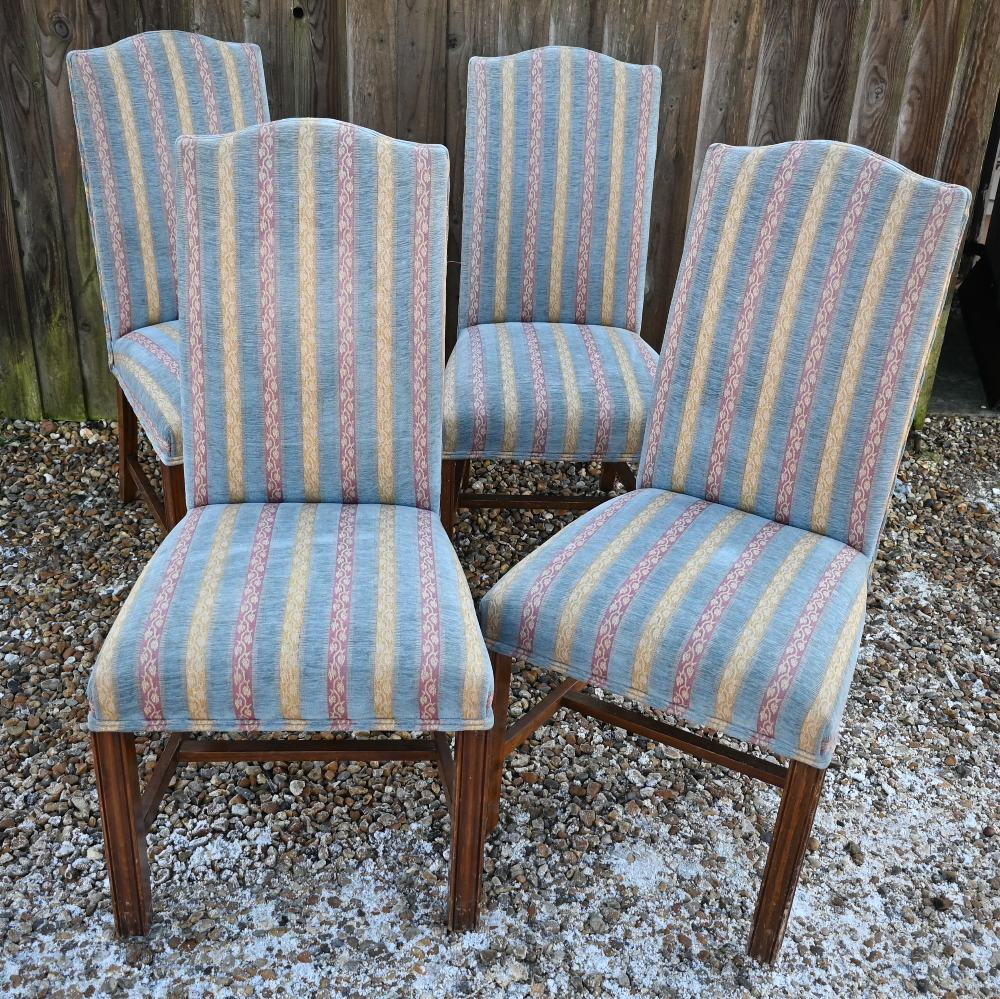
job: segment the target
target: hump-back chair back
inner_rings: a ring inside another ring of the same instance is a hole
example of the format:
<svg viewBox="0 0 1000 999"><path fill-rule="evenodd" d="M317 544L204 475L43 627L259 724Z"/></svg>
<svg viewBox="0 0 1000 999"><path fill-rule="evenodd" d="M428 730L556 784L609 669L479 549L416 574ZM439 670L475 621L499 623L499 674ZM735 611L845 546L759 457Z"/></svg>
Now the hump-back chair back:
<svg viewBox="0 0 1000 999"><path fill-rule="evenodd" d="M180 31L154 31L130 37L103 48L73 52L68 55L69 77L109 342L133 330L178 318L176 283L176 211L173 162L174 142L180 135L227 132L269 119L261 54L257 45L225 42Z"/></svg>
<svg viewBox="0 0 1000 999"><path fill-rule="evenodd" d="M182 190L181 313L188 334L182 356L182 406L187 456L185 471L189 507L218 503L289 501L392 504L438 510L440 487L441 434L440 389L442 371L449 156L444 148L398 141L350 124L309 119L289 119L219 137L178 140L178 187Z"/></svg>
<svg viewBox="0 0 1000 999"><path fill-rule="evenodd" d="M641 318L661 72L656 66L630 65L584 49L551 46L502 57L469 60L463 235L459 328L503 321L588 323L638 331Z"/></svg>
<svg viewBox="0 0 1000 999"><path fill-rule="evenodd" d="M967 190L925 178L867 150L838 142L802 141L757 148L714 145L707 152L665 335L643 447L638 483L702 497L840 540L870 556L874 554L937 319L957 255L970 200Z"/></svg>

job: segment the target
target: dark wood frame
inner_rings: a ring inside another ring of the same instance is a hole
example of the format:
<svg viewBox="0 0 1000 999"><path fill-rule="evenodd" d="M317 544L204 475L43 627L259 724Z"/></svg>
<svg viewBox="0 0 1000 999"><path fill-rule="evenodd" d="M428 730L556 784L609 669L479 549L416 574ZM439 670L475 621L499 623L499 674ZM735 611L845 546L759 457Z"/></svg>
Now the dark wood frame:
<svg viewBox="0 0 1000 999"><path fill-rule="evenodd" d="M132 502L140 494L161 529L167 534L182 519L186 511L186 503L183 464L167 465L160 462L163 497L162 501L141 465L138 456L138 435L139 423L133 408L119 385L116 389L117 395L119 454L119 497L124 502Z"/></svg>
<svg viewBox="0 0 1000 999"><path fill-rule="evenodd" d="M773 963L778 955L797 886L826 771L793 760L786 767L672 725L664 724L639 712L612 704L582 691L586 684L572 679L559 682L544 699L508 727L508 712L512 659L508 656L491 653L495 682L493 709L495 721L488 745L486 804L486 830L491 833L498 823L504 760L563 706L643 737L687 752L707 762L723 766L780 788L782 795L756 906L748 950L751 956L760 962Z"/></svg>
<svg viewBox="0 0 1000 999"><path fill-rule="evenodd" d="M93 752L115 924L119 936L145 935L152 923L152 898L146 838L178 765L203 762L381 760L436 761L452 819L450 882L448 910L448 928L458 931L474 929L478 922L486 825L484 821L488 732L458 732L454 758L445 732L411 739L265 739L225 740L171 733L144 789L140 791L134 733L92 732Z"/></svg>
<svg viewBox="0 0 1000 999"><path fill-rule="evenodd" d="M470 459L442 459L442 485L441 518L448 535L452 537L458 508L542 509L576 511L589 510L607 501L608 495L584 496L570 496L562 494L540 494L524 495L474 492L467 490L470 464ZM636 482L635 475L627 462L604 462L602 466L599 487L604 495L612 490L616 480L621 481L627 490L635 490Z"/></svg>

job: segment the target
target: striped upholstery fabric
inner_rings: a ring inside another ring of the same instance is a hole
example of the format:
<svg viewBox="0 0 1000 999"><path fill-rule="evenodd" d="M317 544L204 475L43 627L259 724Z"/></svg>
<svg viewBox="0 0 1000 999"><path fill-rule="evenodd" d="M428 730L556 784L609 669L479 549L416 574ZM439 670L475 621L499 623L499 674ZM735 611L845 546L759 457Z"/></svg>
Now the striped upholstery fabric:
<svg viewBox="0 0 1000 999"><path fill-rule="evenodd" d="M754 149L712 146L707 154L668 322L640 464L639 490L593 510L521 562L484 597L479 611L490 647L555 669L810 765L825 768L831 757L863 627L868 576L927 354L963 232L970 196L964 189L928 180L866 150L833 142L807 141Z"/></svg>
<svg viewBox="0 0 1000 999"><path fill-rule="evenodd" d="M663 490L639 489L588 512L512 569L481 601L480 616L490 647L667 711L696 725L709 727L818 767L828 764L857 652L864 618L868 560L856 550L837 541L726 507Z"/></svg>
<svg viewBox="0 0 1000 999"><path fill-rule="evenodd" d="M629 65L584 49L547 47L498 58L472 58L469 66L459 338L448 366L449 392L445 400L446 458L471 457L617 459L634 457L650 391L650 352L622 334L638 332L641 321L660 84L658 67ZM589 425L575 445L575 419ZM521 381L516 401L512 381Z"/></svg>
<svg viewBox="0 0 1000 999"><path fill-rule="evenodd" d="M250 503L196 507L171 533L145 569L105 641L89 685L90 729L99 731L288 730L448 730L489 728L492 675L464 574L436 514L404 506Z"/></svg>
<svg viewBox="0 0 1000 999"><path fill-rule="evenodd" d="M442 345L449 162L445 148L398 142L365 129L338 123L292 119L226 136L178 140L188 239L182 250L182 310L188 332L188 350L182 354L182 384L191 390L184 412L188 504L296 501L391 503L438 510L440 490Z"/></svg>
<svg viewBox="0 0 1000 999"><path fill-rule="evenodd" d="M707 153L664 340L653 405L644 441L640 485L671 489L722 503L838 539L873 557L928 351L959 246L969 204L968 191L918 176L867 150L835 142L804 141L760 148L712 146Z"/></svg>
<svg viewBox="0 0 1000 999"><path fill-rule="evenodd" d="M473 327L462 332L447 365L445 380L445 457L489 457L520 460L537 458L630 460L638 458L658 356L636 333L621 329L545 323L506 323Z"/></svg>
<svg viewBox="0 0 1000 999"><path fill-rule="evenodd" d="M180 323L174 320L125 334L116 340L112 370L161 462L170 465L183 462L180 390Z"/></svg>
<svg viewBox="0 0 1000 999"><path fill-rule="evenodd" d="M185 332L181 361L189 512L169 535L131 592L100 653L89 688L91 727L98 730L479 729L491 727L492 674L468 586L439 518L440 404L448 171L446 150L391 140L351 124L291 119L223 136L179 139L181 305Z"/></svg>

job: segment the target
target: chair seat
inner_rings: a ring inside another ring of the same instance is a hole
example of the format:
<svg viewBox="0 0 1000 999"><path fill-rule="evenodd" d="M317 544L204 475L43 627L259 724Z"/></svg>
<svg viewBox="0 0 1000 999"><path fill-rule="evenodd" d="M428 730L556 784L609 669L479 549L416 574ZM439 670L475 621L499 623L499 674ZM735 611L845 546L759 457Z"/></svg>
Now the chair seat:
<svg viewBox="0 0 1000 999"><path fill-rule="evenodd" d="M444 403L444 458L452 459L471 458L626 461L638 459L658 355L634 333L616 328L555 323L503 323L462 329L446 368Z"/></svg>
<svg viewBox="0 0 1000 999"><path fill-rule="evenodd" d="M281 503L204 506L189 512L158 549L129 595L100 652L89 684L90 728L97 731L476 730L492 727L492 672L462 568L435 513L402 506Z"/></svg>
<svg viewBox="0 0 1000 999"><path fill-rule="evenodd" d="M118 338L113 345L112 370L160 461L164 464L173 465L183 463L180 399L179 322L175 320L136 330Z"/></svg>
<svg viewBox="0 0 1000 999"><path fill-rule="evenodd" d="M588 512L520 562L484 596L479 610L488 645L497 652L518 657L666 711L694 725L719 730L779 755L823 768L829 763L857 654L864 617L869 561L863 554L839 542L737 510L663 490L647 489L626 494Z"/></svg>

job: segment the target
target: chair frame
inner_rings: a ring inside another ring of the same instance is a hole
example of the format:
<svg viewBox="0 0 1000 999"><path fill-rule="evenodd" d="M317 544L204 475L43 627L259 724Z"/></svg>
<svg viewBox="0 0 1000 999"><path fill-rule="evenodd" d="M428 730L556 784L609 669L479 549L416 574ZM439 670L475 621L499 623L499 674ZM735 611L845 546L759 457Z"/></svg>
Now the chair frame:
<svg viewBox="0 0 1000 999"><path fill-rule="evenodd" d="M259 739L229 740L190 736L184 732L171 734L143 790L140 786L134 733L92 732L91 736L114 917L118 936L145 936L152 924L152 893L146 837L154 825L161 802L179 765L207 763L364 760L436 761L452 819L448 925L450 930L472 930L478 921L486 827L487 751L489 731L463 731L456 733L456 751L453 757L446 733L440 732L412 739Z"/></svg>
<svg viewBox="0 0 1000 999"><path fill-rule="evenodd" d="M138 459L138 438L139 422L132 406L119 384L117 390L118 439L119 443L119 497L123 503L133 502L140 493L147 507L162 530L166 535L182 519L186 511L186 502L183 464L167 465L159 461L163 496L161 500Z"/></svg>
<svg viewBox="0 0 1000 999"><path fill-rule="evenodd" d="M530 738L533 733L563 706L636 735L686 752L706 762L719 765L779 788L781 799L754 914L748 950L751 957L763 963L773 964L780 950L822 789L826 771L794 760L784 766L674 726L659 722L635 710L623 708L583 692L586 683L572 679L561 680L541 701L508 727L508 715L512 657L491 652L495 684L493 708L496 723L489 734L486 824L490 834L498 824L504 760Z"/></svg>

